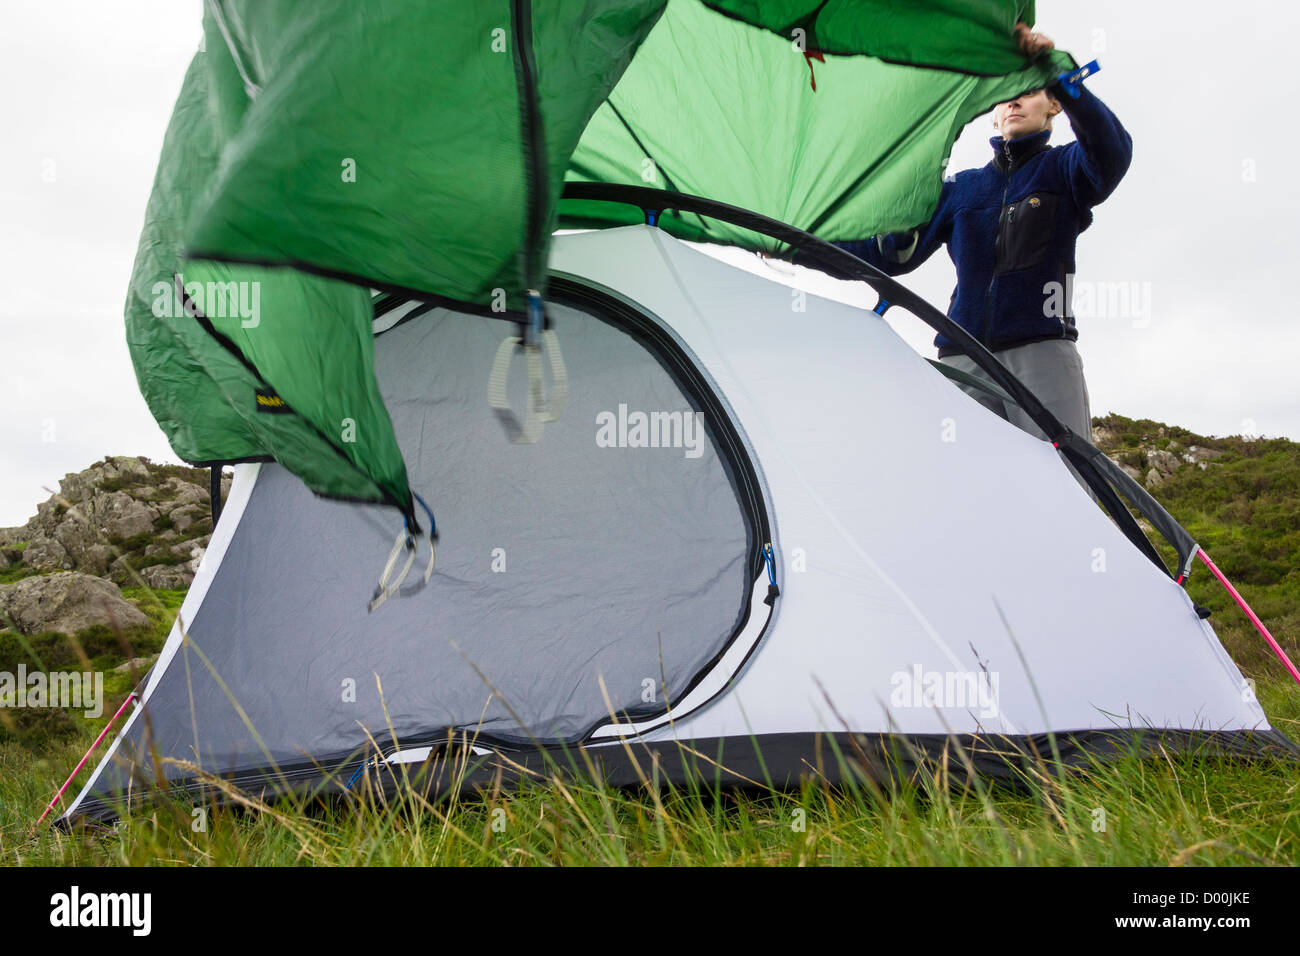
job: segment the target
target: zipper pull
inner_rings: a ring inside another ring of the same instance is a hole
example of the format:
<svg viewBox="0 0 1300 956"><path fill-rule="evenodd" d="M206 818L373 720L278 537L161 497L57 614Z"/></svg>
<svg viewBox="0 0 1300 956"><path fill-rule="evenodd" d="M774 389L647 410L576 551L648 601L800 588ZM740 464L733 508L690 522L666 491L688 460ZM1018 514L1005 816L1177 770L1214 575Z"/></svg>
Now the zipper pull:
<svg viewBox="0 0 1300 956"><path fill-rule="evenodd" d="M772 545L769 541L763 545L763 555L769 582L767 597L763 600L767 606L773 606L776 598L781 594L776 581L774 563L774 554Z"/></svg>

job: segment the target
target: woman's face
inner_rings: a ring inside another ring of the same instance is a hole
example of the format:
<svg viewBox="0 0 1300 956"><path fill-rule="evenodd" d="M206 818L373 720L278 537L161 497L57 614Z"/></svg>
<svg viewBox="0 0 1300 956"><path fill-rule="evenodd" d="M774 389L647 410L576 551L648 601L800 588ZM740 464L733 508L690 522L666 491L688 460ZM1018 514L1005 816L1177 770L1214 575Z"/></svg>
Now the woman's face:
<svg viewBox="0 0 1300 956"><path fill-rule="evenodd" d="M1024 94L1006 102L998 104L994 111L994 124L1003 138L1008 140L1038 132L1048 127L1049 119L1060 111L1060 106L1042 89L1030 93Z"/></svg>

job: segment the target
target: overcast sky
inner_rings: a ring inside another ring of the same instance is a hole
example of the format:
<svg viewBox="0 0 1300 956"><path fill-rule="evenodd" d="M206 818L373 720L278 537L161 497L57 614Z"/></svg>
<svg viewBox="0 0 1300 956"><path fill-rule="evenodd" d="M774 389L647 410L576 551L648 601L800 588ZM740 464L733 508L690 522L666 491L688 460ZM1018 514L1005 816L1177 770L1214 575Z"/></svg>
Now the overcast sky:
<svg viewBox="0 0 1300 956"><path fill-rule="evenodd" d="M1131 292L1129 312L1121 316L1079 316L1080 342L1094 412L1156 418L1210 434L1256 433L1300 439L1300 335L1293 295L1300 266L1300 189L1293 180L1295 67L1293 49L1300 13L1296 4L1242 0L1231 4L1038 0L1039 27L1083 62L1096 56L1104 69L1088 85L1113 108L1134 137L1132 169L1078 243L1078 280ZM200 36L198 0L132 0L128 3L5 0L0 16L0 378L0 526L21 525L63 476L109 454L147 455L155 460L176 461L139 394L123 337L122 305L167 119ZM951 264L941 252L905 281L935 304L943 307L955 281ZM953 170L986 163L990 120L981 117L962 134L952 154ZM803 277L810 289L870 306L875 296L821 277ZM933 334L913 318L891 315L891 324L927 357ZM1053 143L1069 141L1068 123L1057 121ZM763 273L768 268L744 255L745 265Z"/></svg>

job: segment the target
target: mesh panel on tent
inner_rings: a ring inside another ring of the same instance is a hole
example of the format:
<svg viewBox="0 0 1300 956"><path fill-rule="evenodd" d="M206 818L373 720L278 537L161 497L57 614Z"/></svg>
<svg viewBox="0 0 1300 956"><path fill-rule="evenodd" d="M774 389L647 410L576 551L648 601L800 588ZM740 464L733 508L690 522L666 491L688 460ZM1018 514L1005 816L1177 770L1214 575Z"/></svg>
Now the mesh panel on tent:
<svg viewBox="0 0 1300 956"><path fill-rule="evenodd" d="M365 745L364 728L383 746L396 734L402 744L437 737L448 728L474 728L499 741L574 741L609 720L610 709L631 716L659 714L727 645L746 620L754 578L755 528L737 493L733 463L724 459L703 407L676 380L668 364L620 327L572 308L556 305L551 312L575 386L565 413L536 445L508 443L485 398L485 374L509 324L442 310L422 311L376 338L376 371L417 491L442 513L437 572L417 599L389 601L377 614L365 611L373 583L368 571L383 564L397 527L392 512L316 498L283 467L264 465L229 547L188 633L203 655L181 646L124 741L125 750L146 751L146 722L159 755L191 761L217 773L343 757ZM123 779L106 769L96 789L110 793ZM637 434L640 412L660 434ZM524 377L516 368L514 402L521 405ZM233 688L256 738L224 689Z"/></svg>

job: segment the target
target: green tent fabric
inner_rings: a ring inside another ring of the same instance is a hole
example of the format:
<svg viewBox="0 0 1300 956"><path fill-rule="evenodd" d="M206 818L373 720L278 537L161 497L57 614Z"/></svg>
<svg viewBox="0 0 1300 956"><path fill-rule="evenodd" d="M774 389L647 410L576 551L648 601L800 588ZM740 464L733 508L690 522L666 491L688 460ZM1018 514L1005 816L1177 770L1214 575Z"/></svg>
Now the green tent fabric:
<svg viewBox="0 0 1300 956"><path fill-rule="evenodd" d="M405 466L374 377L371 295L362 287L291 270L183 259L184 224L220 158L212 58L198 57L189 70L167 134L133 274L126 309L127 340L143 396L179 457L195 463L274 458L306 479L315 492L336 497L393 504L408 514L412 510ZM190 295L180 299L177 279Z"/></svg>
<svg viewBox="0 0 1300 956"><path fill-rule="evenodd" d="M495 289L505 289L511 310L524 309L523 291L540 284L555 206L570 156L585 127L662 11L663 0L604 0L600 2L549 4L492 0L407 3L390 0L226 0L210 5L215 14L206 36L208 56L231 57L243 79L250 101L189 231L188 244L192 257L290 264L307 270L463 302L488 304Z"/></svg>
<svg viewBox="0 0 1300 956"><path fill-rule="evenodd" d="M842 50L850 42L892 60L950 63L948 70L921 69L869 56L826 56L824 63L807 58L790 37L794 26L772 32L732 20L689 0L672 3L622 79L592 120L572 159L569 179L664 188L728 203L770 217L831 240L858 239L927 222L938 200L945 160L962 126L1000 101L1045 82L1074 64L1065 53L1029 66L1013 41L1014 5L990 2L901 5L857 2L828 5L817 18L816 40ZM680 237L775 251L775 242L730 225L669 211L657 223ZM638 210L566 199L560 207L566 226L595 227L641 219ZM723 3L741 17L752 8L761 9L764 25L793 24L811 3ZM863 10L879 13L880 32L851 29L872 23ZM952 30L937 29L935 18L945 10ZM805 32L802 50L817 49ZM955 16L958 7L969 10L969 20Z"/></svg>
<svg viewBox="0 0 1300 956"><path fill-rule="evenodd" d="M891 0L705 0L705 5L719 12L793 40L799 29L803 49L838 55L864 54L897 63L993 76L1016 72L1024 67L1023 56L1009 39L1017 22L1035 23L1034 0L913 0L904 4Z"/></svg>
<svg viewBox="0 0 1300 956"><path fill-rule="evenodd" d="M127 305L127 335L142 392L178 455L193 463L274 457L319 493L394 505L413 517L404 464L373 376L369 287L521 317L529 289L544 292L549 236L558 225L603 225L640 217L636 210L559 199L566 179L661 186L739 205L836 240L923 222L937 199L942 161L962 125L997 101L1041 83L1073 62L1062 53L1028 64L1011 37L1016 21L1032 22L1032 4L1019 0L744 2L685 0L596 0L558 5L519 0L400 2L393 0L207 0L203 48L189 71L164 146ZM660 224L682 236L768 249L770 241L718 223L669 214ZM242 293L256 289L259 315L250 321ZM176 299L176 278L207 304ZM231 310L222 290L233 291L242 308Z"/></svg>

